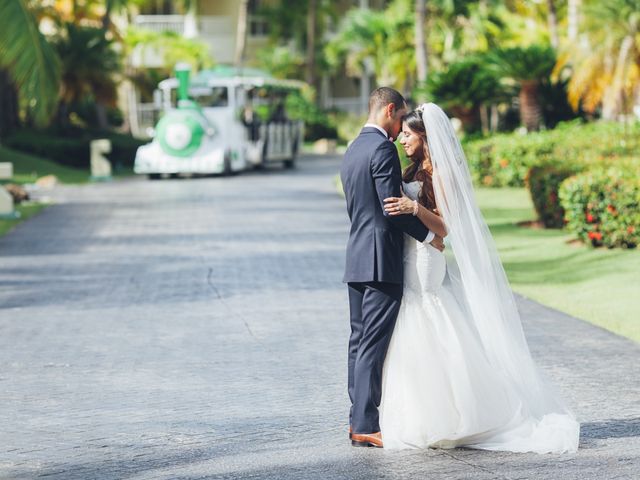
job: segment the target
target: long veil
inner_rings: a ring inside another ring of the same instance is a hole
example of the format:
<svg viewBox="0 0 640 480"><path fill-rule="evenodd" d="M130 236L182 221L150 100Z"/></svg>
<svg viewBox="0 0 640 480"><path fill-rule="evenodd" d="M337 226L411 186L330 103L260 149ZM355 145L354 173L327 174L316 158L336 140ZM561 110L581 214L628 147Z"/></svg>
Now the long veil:
<svg viewBox="0 0 640 480"><path fill-rule="evenodd" d="M522 442L540 444L538 450L544 451L550 435L558 442L547 451L575 451L578 445L579 425L551 384L544 378L531 357L514 298L491 235L477 204L465 155L448 117L437 105L431 103L422 105L422 116L426 129L428 146L433 166L433 184L437 204L448 231L447 241L452 252L447 261L448 283L452 291L466 309L469 320L479 337L485 354L493 368L502 374L520 404L519 421L527 424L526 428L517 427ZM503 439L513 441L513 435L507 435ZM496 448L501 448L497 439Z"/></svg>

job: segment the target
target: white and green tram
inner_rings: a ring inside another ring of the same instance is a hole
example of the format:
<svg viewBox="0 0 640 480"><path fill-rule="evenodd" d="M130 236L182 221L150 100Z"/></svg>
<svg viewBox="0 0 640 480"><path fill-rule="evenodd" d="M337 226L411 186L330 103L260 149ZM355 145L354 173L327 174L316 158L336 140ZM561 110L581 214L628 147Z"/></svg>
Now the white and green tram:
<svg viewBox="0 0 640 480"><path fill-rule="evenodd" d="M301 146L303 134L303 122L288 118L286 110L286 97L304 86L302 82L275 79L258 70L223 67L198 72L190 82L188 67L178 65L176 69L176 77L163 80L159 85L163 113L155 129L153 141L139 148L135 157L134 172L156 178L173 175L229 174L278 162L289 168L293 167Z"/></svg>

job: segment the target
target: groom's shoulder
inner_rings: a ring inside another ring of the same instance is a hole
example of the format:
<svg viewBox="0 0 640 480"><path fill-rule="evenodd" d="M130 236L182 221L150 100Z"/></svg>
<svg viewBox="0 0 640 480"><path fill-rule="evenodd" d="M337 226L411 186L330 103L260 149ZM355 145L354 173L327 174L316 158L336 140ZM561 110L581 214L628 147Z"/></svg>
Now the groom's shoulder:
<svg viewBox="0 0 640 480"><path fill-rule="evenodd" d="M366 128L365 127L351 143L347 149L347 153L369 153L373 152L386 143L392 144L388 140L378 133Z"/></svg>

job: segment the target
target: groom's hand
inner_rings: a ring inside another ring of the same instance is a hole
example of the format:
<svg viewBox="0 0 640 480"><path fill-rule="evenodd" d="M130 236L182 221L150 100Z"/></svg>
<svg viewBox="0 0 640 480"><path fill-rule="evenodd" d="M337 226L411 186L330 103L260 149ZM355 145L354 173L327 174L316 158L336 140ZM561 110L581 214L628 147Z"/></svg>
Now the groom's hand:
<svg viewBox="0 0 640 480"><path fill-rule="evenodd" d="M445 247L443 238L437 235L436 234L434 238L430 243L430 244L441 252L443 251Z"/></svg>

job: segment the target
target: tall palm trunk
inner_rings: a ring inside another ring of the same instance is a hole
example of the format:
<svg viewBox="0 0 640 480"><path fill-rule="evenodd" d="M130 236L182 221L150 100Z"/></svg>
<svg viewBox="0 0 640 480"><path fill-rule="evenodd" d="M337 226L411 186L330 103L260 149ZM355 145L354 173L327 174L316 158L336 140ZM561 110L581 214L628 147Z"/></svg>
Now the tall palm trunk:
<svg viewBox="0 0 640 480"><path fill-rule="evenodd" d="M244 61L246 42L248 18L248 0L241 0L237 25L236 44L234 63L237 68L242 68Z"/></svg>
<svg viewBox="0 0 640 480"><path fill-rule="evenodd" d="M539 130L541 121L541 109L538 101L537 94L539 83L537 80L522 80L519 94L520 112L520 117L522 125L529 131L535 131Z"/></svg>
<svg viewBox="0 0 640 480"><path fill-rule="evenodd" d="M625 93L624 82L625 78L624 71L627 63L627 59L629 55L634 42L634 37L628 34L622 41L619 52L614 73L613 81L605 93L603 99L603 106L602 115L604 119L611 120L616 119L622 113L625 100Z"/></svg>
<svg viewBox="0 0 640 480"><path fill-rule="evenodd" d="M558 27L557 12L554 0L547 0L548 12L547 16L551 42L551 45L556 49L558 48L559 44Z"/></svg>
<svg viewBox="0 0 640 480"><path fill-rule="evenodd" d="M579 26L580 6L581 0L568 0L568 10L567 14L568 20L568 37L569 41L573 41L577 39Z"/></svg>
<svg viewBox="0 0 640 480"><path fill-rule="evenodd" d="M315 66L316 60L316 41L317 19L317 0L309 0L308 4L307 23L306 50L306 60L305 79L307 83L313 87L316 87L316 70Z"/></svg>
<svg viewBox="0 0 640 480"><path fill-rule="evenodd" d="M426 13L426 0L416 0L415 5L415 42L416 54L417 76L418 83L423 84L426 82L428 74L428 55L426 43L425 27Z"/></svg>

